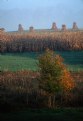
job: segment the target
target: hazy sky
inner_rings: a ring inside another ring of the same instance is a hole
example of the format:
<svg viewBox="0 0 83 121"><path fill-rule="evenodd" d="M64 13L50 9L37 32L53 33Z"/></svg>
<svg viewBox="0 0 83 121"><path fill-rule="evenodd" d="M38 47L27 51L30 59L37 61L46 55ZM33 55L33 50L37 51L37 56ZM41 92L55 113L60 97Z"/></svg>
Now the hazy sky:
<svg viewBox="0 0 83 121"><path fill-rule="evenodd" d="M2 27L6 29L6 31L10 31L17 30L18 26L18 24L22 24L25 30L29 28L29 26L35 26L33 27L37 29L46 28L51 28L51 26L52 22L56 22L56 23L59 28L65 23L67 26L67 27L71 28L74 21L77 22L79 28L83 28L83 0L0 0L0 27Z"/></svg>

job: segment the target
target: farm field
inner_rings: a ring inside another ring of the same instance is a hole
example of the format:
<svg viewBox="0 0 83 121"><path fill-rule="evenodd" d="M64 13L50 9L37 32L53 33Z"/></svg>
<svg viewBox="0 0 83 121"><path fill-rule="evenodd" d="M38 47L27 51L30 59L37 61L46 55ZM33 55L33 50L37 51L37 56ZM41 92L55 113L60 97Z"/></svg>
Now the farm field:
<svg viewBox="0 0 83 121"><path fill-rule="evenodd" d="M82 121L83 117L83 111L82 107L81 109L75 109L77 108L73 109L72 108L66 109L60 109L62 108L58 109L52 110L47 109L49 110L44 109L38 110L36 109L24 111L13 112L9 113L0 113L0 121L8 121L6 120L11 121L18 121L16 120L21 121Z"/></svg>
<svg viewBox="0 0 83 121"><path fill-rule="evenodd" d="M11 71L26 70L31 70L35 71L38 70L37 65L38 61L38 57L43 53L37 52L25 52L23 53L6 53L0 54L0 70L7 70ZM64 63L67 65L69 70L72 71L83 71L83 51L56 51L56 53L61 55L64 59Z"/></svg>

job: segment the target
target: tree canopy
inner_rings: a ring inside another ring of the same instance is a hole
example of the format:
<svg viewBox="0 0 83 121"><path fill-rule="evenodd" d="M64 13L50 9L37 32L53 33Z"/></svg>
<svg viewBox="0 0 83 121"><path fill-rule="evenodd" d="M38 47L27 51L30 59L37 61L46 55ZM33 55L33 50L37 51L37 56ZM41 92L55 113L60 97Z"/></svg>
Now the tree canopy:
<svg viewBox="0 0 83 121"><path fill-rule="evenodd" d="M56 54L52 51L48 49L47 49L45 53L39 57L39 70L40 74L39 81L40 88L49 93L50 94L56 93L59 92L66 91L64 92L72 90L73 86L74 88L74 83L73 79L70 74L70 73L67 69L64 63L63 62L63 58L59 55Z"/></svg>

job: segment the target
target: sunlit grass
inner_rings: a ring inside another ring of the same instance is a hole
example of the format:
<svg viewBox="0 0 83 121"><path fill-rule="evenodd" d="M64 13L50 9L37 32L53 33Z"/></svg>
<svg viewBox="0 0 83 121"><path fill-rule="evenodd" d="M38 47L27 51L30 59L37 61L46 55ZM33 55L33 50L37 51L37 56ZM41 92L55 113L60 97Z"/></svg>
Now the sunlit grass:
<svg viewBox="0 0 83 121"><path fill-rule="evenodd" d="M26 53L10 53L0 54L0 70L8 70L12 71L23 70L32 70L36 71L38 69L37 65L38 61L38 58L41 53L33 52L28 53L30 52L28 52L24 52ZM68 69L71 71L83 71L83 51L57 51L59 52L55 52L61 55L64 59L64 63L67 64Z"/></svg>

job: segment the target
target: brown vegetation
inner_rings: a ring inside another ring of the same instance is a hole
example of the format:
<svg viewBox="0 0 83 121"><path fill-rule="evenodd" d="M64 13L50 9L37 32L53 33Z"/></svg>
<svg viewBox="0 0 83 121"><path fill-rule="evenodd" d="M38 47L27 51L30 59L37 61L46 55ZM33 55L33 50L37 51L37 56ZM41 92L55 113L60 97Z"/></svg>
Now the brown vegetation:
<svg viewBox="0 0 83 121"><path fill-rule="evenodd" d="M0 111L5 110L7 110L11 108L15 109L19 107L26 107L43 108L48 107L47 101L48 97L47 93L38 88L38 81L36 79L39 75L40 74L36 72L24 71L20 71L18 72L0 72ZM55 99L55 106L73 106L77 107L78 106L83 106L83 76L83 72L79 73L70 73L72 74L74 79L75 79L75 83L76 85L73 91L67 98L68 98L67 102L65 102L64 94L62 95L63 97L63 99L60 103L60 95L58 94Z"/></svg>
<svg viewBox="0 0 83 121"><path fill-rule="evenodd" d="M11 33L0 33L0 52L17 52L34 51L43 51L47 48L51 49L52 50L83 50L83 32L77 31L79 32L74 32L64 31L66 32L62 31L64 32L33 32Z"/></svg>

